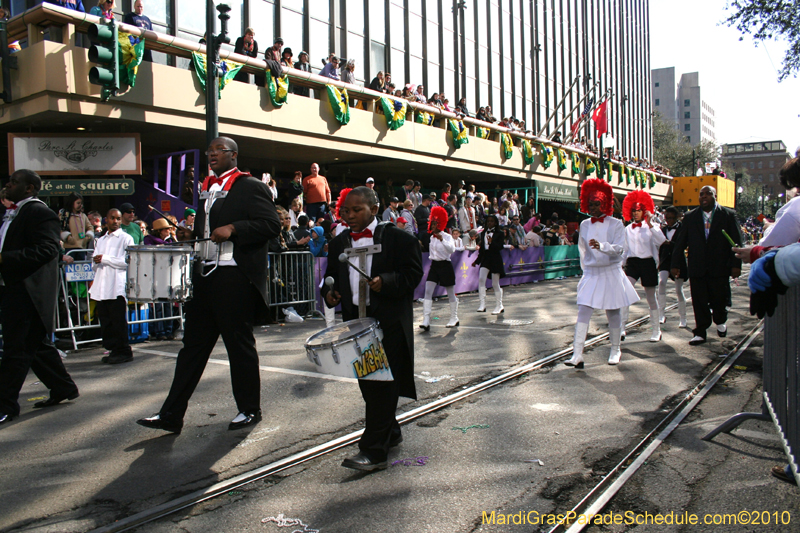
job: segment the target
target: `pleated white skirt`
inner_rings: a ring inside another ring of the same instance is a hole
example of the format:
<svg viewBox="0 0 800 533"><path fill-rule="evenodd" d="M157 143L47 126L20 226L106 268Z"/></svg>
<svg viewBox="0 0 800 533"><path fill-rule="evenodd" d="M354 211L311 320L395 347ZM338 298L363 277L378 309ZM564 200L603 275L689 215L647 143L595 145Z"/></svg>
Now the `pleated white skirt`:
<svg viewBox="0 0 800 533"><path fill-rule="evenodd" d="M587 306L594 309L613 310L628 306L640 300L639 296L621 268L621 263L602 267L585 267L577 291L577 304Z"/></svg>

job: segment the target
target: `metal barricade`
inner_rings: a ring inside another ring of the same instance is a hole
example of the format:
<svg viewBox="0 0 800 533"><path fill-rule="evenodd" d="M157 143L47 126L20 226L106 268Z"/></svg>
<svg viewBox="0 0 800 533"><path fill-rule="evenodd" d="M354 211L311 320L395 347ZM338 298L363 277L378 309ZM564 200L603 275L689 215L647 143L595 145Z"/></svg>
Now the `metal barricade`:
<svg viewBox="0 0 800 533"><path fill-rule="evenodd" d="M89 288L94 278L91 256L95 250L87 249L66 251L67 256L80 258L71 263L59 262L59 275L58 300L56 310L56 334L68 333L73 349L77 349L79 345L103 341L100 332L100 325L95 312L95 303L89 298ZM183 330L183 307L181 303L173 314L172 302L156 302L148 304L130 304L128 314L134 306L138 318L141 306L147 306L154 311L151 318L131 320L129 315L128 325L162 322L177 320L179 324L178 331ZM157 317L157 306L161 306L161 317ZM164 306L170 306L169 313Z"/></svg>
<svg viewBox="0 0 800 533"><path fill-rule="evenodd" d="M268 285L269 299L269 307L282 307L308 305L308 310L298 309L299 314L307 316L317 316L322 314L316 309L316 287L314 279L314 255L308 251L298 251L294 252L268 253L270 278Z"/></svg>
<svg viewBox="0 0 800 533"><path fill-rule="evenodd" d="M800 315L800 285L789 289L785 295L778 297L778 305L773 316L765 318L764 332L763 379L762 413L740 413L732 417L701 439L709 441L722 432L728 433L748 419L772 420L781 438L781 441L796 482L800 485L800 473L797 468L800 457L800 384L800 330L797 326L797 320Z"/></svg>

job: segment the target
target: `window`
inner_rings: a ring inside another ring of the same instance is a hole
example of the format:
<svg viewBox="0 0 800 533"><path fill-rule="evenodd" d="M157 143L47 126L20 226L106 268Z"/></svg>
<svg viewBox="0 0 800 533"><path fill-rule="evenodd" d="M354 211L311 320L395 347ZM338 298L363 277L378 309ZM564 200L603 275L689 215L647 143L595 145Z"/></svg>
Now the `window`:
<svg viewBox="0 0 800 533"><path fill-rule="evenodd" d="M755 169L755 163L751 161L749 164L750 169L753 170Z"/></svg>
<svg viewBox="0 0 800 533"><path fill-rule="evenodd" d="M774 182L775 181L775 177L773 173L769 174L769 180L770 182Z"/></svg>
<svg viewBox="0 0 800 533"><path fill-rule="evenodd" d="M659 106L660 104L660 99L655 99L655 106Z"/></svg>
<svg viewBox="0 0 800 533"><path fill-rule="evenodd" d="M774 160L770 160L769 163L769 168L775 168L775 162Z"/></svg>
<svg viewBox="0 0 800 533"><path fill-rule="evenodd" d="M691 136L686 136L685 139L687 143L691 143Z"/></svg>
<svg viewBox="0 0 800 533"><path fill-rule="evenodd" d="M655 87L659 87L660 85L660 83L659 82L655 82Z"/></svg>
<svg viewBox="0 0 800 533"><path fill-rule="evenodd" d="M684 112L684 119L688 119L692 118L690 116L690 112Z"/></svg>
<svg viewBox="0 0 800 533"><path fill-rule="evenodd" d="M758 169L762 169L763 167L763 163L762 161L758 161L757 166Z"/></svg>
<svg viewBox="0 0 800 533"><path fill-rule="evenodd" d="M689 99L685 99L684 102L684 107L688 107L692 104L690 104L690 100Z"/></svg>
<svg viewBox="0 0 800 533"><path fill-rule="evenodd" d="M684 131L691 131L691 125L689 124L685 124L684 127Z"/></svg>

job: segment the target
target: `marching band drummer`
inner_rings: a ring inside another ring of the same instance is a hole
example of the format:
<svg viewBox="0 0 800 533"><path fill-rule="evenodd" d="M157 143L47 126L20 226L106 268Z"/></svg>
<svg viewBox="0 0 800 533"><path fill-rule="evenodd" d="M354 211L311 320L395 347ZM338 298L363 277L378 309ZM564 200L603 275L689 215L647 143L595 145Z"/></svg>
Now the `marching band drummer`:
<svg viewBox="0 0 800 533"><path fill-rule="evenodd" d="M447 211L442 207L436 206L431 209L428 230L431 236L430 241L429 256L431 260L431 264L425 284L425 293L423 301L423 322L419 327L426 331L430 331L430 321L433 299L433 295L437 285L442 285L446 290L450 307L450 319L445 326L449 328L458 326L459 322L457 314L458 302L455 292L455 272L450 258L455 250L454 238L443 230L447 222Z"/></svg>
<svg viewBox="0 0 800 533"><path fill-rule="evenodd" d="M401 430L395 416L399 396L416 399L413 371L414 342L413 337L413 294L423 275L421 251L419 241L413 236L389 223L377 224L378 201L374 191L366 187L358 187L347 193L340 214L350 227L332 240L329 246L329 257L336 258L348 248L381 244L381 252L366 256L365 271L371 274L367 294L367 316L377 319L383 332L383 345L395 381L381 381L359 380L359 386L366 405L365 430L359 442L360 452L353 457L345 459L342 466L359 470L370 471L387 468L388 450L402 441ZM361 276L346 263L330 260L325 275L334 279L333 287L323 285L322 292L328 307L334 307L341 302L343 319L347 321L358 318L358 295Z"/></svg>
<svg viewBox="0 0 800 533"><path fill-rule="evenodd" d="M230 431L258 424L261 419L259 362L253 330L254 324L267 317L267 275L268 241L280 234L280 222L271 194L264 183L237 168L238 146L231 138L221 137L212 141L206 153L213 173L203 184L203 191L226 191L228 196L207 199L197 216L193 232L183 227L178 230L178 240L202 238L206 227L206 208L210 212L208 227L211 240L221 246L219 263L215 270L213 260L197 262L193 274L193 298L187 302L183 347L178 354L174 378L168 395L158 414L136 421L142 426L180 434L188 403L202 375L210 355L221 334L229 357L232 386L238 414L227 427Z"/></svg>

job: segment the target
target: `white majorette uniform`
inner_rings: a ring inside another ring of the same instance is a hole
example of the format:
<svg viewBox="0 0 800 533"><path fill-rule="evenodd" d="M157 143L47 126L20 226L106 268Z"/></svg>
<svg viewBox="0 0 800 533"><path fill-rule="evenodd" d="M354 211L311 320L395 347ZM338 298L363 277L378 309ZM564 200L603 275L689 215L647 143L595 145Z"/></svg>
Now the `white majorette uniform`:
<svg viewBox="0 0 800 533"><path fill-rule="evenodd" d="M612 217L613 209L613 192L611 186L603 180L593 178L585 181L581 188L581 210L589 213L589 203L599 201L603 215L582 221L580 227L578 243L583 274L577 289L578 317L576 325L573 349L573 357L564 364L578 368L584 368L583 351L593 309L602 309L606 311L609 325L609 338L611 342L611 350L608 362L611 366L620 362L621 313L619 309L639 300L638 295L622 270L622 256L625 237L625 229L621 221ZM594 248L589 244L593 240L599 243L599 249Z"/></svg>
<svg viewBox="0 0 800 533"><path fill-rule="evenodd" d="M639 280L644 288L649 308L652 329L651 342L658 342L662 336L660 329L660 315L658 303L656 296L656 289L659 283L658 274L658 266L659 248L667 239L658 224L646 216L647 211L652 215L655 211L654 203L650 195L645 191L638 190L629 192L623 202L622 216L627 220L634 220L633 211L641 211L643 217L640 222L634 222L626 227L623 260L625 273L632 286ZM628 307L622 307L622 340L626 337L625 326L627 322L629 311Z"/></svg>
<svg viewBox="0 0 800 533"><path fill-rule="evenodd" d="M450 258L456 247L451 235L443 231L447 221L447 213L444 208L437 206L431 209L430 222L436 221L439 231L436 235L441 236L441 241L433 233L430 238L429 251L429 256L431 263L425 285L425 295L423 301L423 322L419 327L429 332L433 293L437 285L443 286L447 291L451 314L446 327L455 327L459 325L459 320L457 315L458 301L455 294L455 271Z"/></svg>

